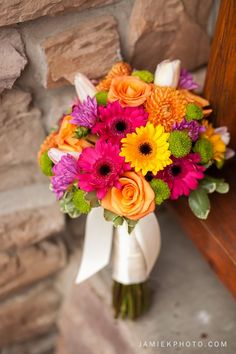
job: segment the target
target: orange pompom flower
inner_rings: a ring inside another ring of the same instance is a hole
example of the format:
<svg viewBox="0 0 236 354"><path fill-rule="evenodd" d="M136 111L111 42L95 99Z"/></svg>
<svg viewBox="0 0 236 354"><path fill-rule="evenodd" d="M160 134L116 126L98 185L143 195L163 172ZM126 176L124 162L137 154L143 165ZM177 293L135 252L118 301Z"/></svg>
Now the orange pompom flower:
<svg viewBox="0 0 236 354"><path fill-rule="evenodd" d="M108 73L106 77L96 86L97 91L107 91L110 89L111 83L113 78L121 76L128 76L131 74L132 70L131 66L127 63L121 61L114 64L111 69Z"/></svg>
<svg viewBox="0 0 236 354"><path fill-rule="evenodd" d="M113 102L118 100L123 107L126 106L135 107L143 104L147 99L147 98L151 93L152 89L151 85L148 84L138 78L131 76L123 76L121 77L117 77L113 79L111 85L110 89L108 93L108 101Z"/></svg>
<svg viewBox="0 0 236 354"><path fill-rule="evenodd" d="M48 135L40 147L39 151L38 152L38 161L39 161L41 156L44 152L49 150L51 148L57 148L58 145L57 144L56 140L57 132L53 131Z"/></svg>
<svg viewBox="0 0 236 354"><path fill-rule="evenodd" d="M184 117L186 112L186 107L187 101L185 97L180 90L176 90L172 88L168 87L161 87L157 86L152 92L150 96L148 97L145 105L146 109L149 114L148 120L154 124L155 126L160 124L164 127L166 131L171 131L172 127L174 123L180 123Z"/></svg>

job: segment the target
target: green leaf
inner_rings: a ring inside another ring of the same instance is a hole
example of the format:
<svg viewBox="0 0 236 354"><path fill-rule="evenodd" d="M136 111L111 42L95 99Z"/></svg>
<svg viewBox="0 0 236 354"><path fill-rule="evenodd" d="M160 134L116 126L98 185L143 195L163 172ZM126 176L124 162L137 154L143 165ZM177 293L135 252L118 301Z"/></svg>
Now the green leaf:
<svg viewBox="0 0 236 354"><path fill-rule="evenodd" d="M69 191L69 192L67 191L59 202L61 212L62 212L69 215L72 218L76 218L80 216L81 215L80 211L77 210L72 200L73 196L73 192Z"/></svg>
<svg viewBox="0 0 236 354"><path fill-rule="evenodd" d="M113 218L113 223L115 227L119 226L123 224L124 220L121 216L117 216L114 220Z"/></svg>
<svg viewBox="0 0 236 354"><path fill-rule="evenodd" d="M194 214L199 218L205 220L206 220L210 210L210 202L206 190L200 187L199 188L191 192L188 199L189 205Z"/></svg>
<svg viewBox="0 0 236 354"><path fill-rule="evenodd" d="M228 192L229 190L229 184L225 182L225 180L221 178L217 178L209 176L206 176L203 181L207 181L209 183L214 183L216 187L215 190L217 192L223 194Z"/></svg>
<svg viewBox="0 0 236 354"><path fill-rule="evenodd" d="M207 193L213 193L216 189L216 183L208 180L206 179L202 179L204 180L201 180L199 184L203 189L207 191Z"/></svg>
<svg viewBox="0 0 236 354"><path fill-rule="evenodd" d="M138 222L138 220L133 220L126 218L124 219L126 220L128 227L128 233L131 234L135 227Z"/></svg>
<svg viewBox="0 0 236 354"><path fill-rule="evenodd" d="M90 192L85 195L85 199L90 203L90 205L92 208L100 206L99 201L98 201L96 192Z"/></svg>
<svg viewBox="0 0 236 354"><path fill-rule="evenodd" d="M114 222L113 221L118 215L106 209L104 209L104 217L106 221L110 221Z"/></svg>
<svg viewBox="0 0 236 354"><path fill-rule="evenodd" d="M114 226L115 227L119 226L123 224L124 219L123 217L116 214L106 209L104 209L104 217L106 221L110 221L113 222Z"/></svg>
<svg viewBox="0 0 236 354"><path fill-rule="evenodd" d="M218 193L224 194L228 192L229 190L229 184L225 182L222 182L217 185L216 190Z"/></svg>

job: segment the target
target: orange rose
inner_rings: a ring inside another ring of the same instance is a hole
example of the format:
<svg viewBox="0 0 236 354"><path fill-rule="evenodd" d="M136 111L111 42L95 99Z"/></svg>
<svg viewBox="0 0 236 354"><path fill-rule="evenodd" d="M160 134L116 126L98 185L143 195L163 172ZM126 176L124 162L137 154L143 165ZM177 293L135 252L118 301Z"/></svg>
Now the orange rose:
<svg viewBox="0 0 236 354"><path fill-rule="evenodd" d="M73 118L70 116L64 116L63 120L56 138L56 141L59 149L63 151L73 151L80 152L86 147L92 146L91 145L91 144L86 141L87 140L75 138L75 135L76 125L72 124L69 121Z"/></svg>
<svg viewBox="0 0 236 354"><path fill-rule="evenodd" d="M134 172L126 172L119 180L123 188L119 189L115 187L111 188L103 199L101 204L104 208L113 212L121 216L127 217L132 220L137 220L154 211L155 207L154 199L155 195L154 192L149 184L142 175Z"/></svg>
<svg viewBox="0 0 236 354"><path fill-rule="evenodd" d="M143 104L152 91L151 85L147 84L138 78L131 76L120 76L122 77L117 77L112 80L110 89L108 95L108 100L111 102L118 100L122 106L128 106L135 107Z"/></svg>

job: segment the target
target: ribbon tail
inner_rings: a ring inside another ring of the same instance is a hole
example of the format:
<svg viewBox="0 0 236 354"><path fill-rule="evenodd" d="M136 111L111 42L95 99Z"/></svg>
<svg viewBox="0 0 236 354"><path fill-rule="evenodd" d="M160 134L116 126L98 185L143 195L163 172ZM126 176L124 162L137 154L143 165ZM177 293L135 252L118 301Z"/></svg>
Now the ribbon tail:
<svg viewBox="0 0 236 354"><path fill-rule="evenodd" d="M109 264L112 245L113 233L113 224L104 220L102 207L92 209L87 218L86 225L84 246L80 268L76 278L76 284L80 283L87 279L96 273Z"/></svg>
<svg viewBox="0 0 236 354"><path fill-rule="evenodd" d="M160 229L159 224L156 217L154 213L150 213L145 217L140 220L134 230L135 235L144 257L146 265L146 277L147 279L151 271L154 266L158 256L160 252L161 244Z"/></svg>
<svg viewBox="0 0 236 354"><path fill-rule="evenodd" d="M125 285L140 283L146 281L155 263L160 251L161 240L160 235L160 230L158 222L154 213L152 213L139 220L138 224L135 227L131 234L129 234L126 223L116 228L114 237L113 260L113 279L118 282Z"/></svg>

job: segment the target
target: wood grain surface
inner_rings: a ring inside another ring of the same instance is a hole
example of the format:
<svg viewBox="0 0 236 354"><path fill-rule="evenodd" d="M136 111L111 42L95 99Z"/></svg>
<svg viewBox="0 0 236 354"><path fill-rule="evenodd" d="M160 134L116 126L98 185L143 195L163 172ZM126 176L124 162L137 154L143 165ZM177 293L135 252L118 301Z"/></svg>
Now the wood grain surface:
<svg viewBox="0 0 236 354"><path fill-rule="evenodd" d="M205 257L218 276L233 294L236 295L236 158L226 164L221 173L230 184L230 192L224 196L216 193L210 196L211 202L211 211L206 221L197 219L192 213L189 207L186 199L181 199L176 203L170 203L171 207L175 210L188 234L195 244ZM236 49L236 0L222 0L220 8L208 66L204 95L211 103L213 110L213 120L216 126L227 125L231 134L231 147L236 150Z"/></svg>

